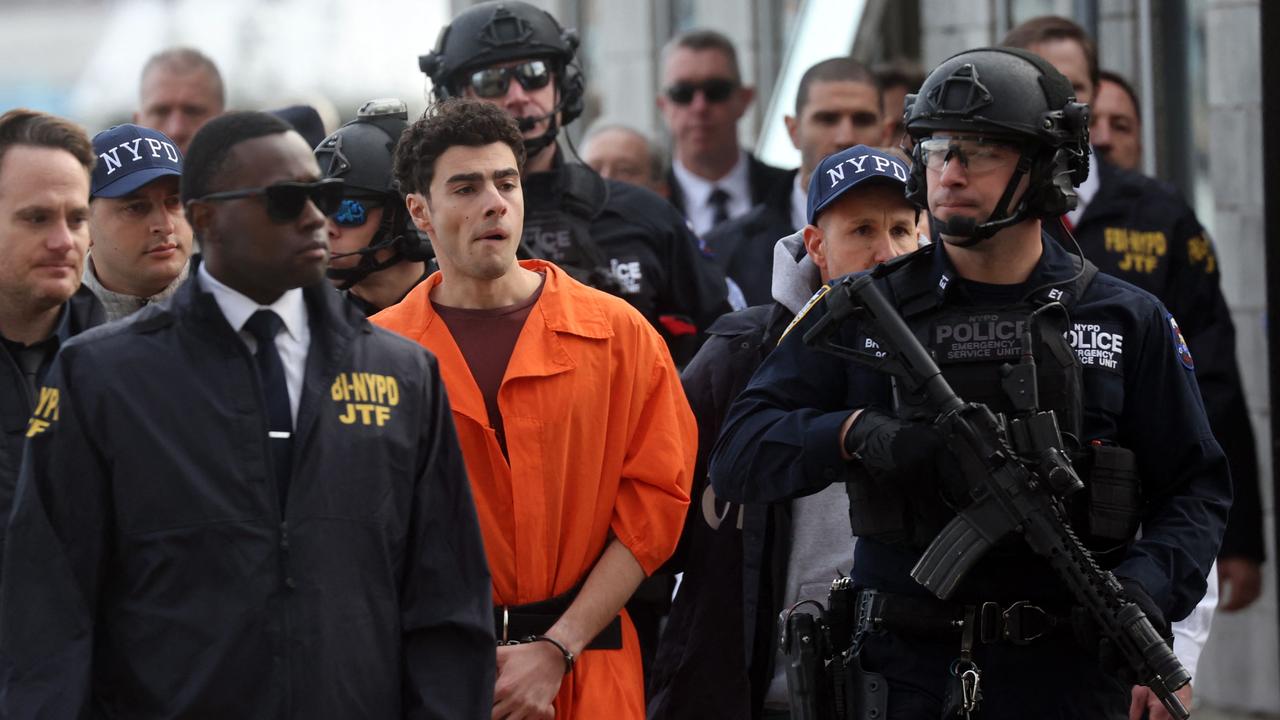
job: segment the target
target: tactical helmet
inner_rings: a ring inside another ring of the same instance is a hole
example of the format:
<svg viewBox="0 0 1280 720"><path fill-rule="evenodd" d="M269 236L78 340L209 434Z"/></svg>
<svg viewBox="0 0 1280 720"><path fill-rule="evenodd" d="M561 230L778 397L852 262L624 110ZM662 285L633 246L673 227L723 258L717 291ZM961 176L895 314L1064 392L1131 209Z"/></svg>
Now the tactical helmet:
<svg viewBox="0 0 1280 720"><path fill-rule="evenodd" d="M1019 163L991 217L978 225L962 221L949 223L930 217L939 232L970 239L961 245L973 244L1029 217L1057 217L1075 207L1078 199L1073 188L1088 176L1088 106L1076 101L1071 83L1045 59L1020 49L1000 47L968 50L943 61L929 74L918 92L905 98L904 121L907 133L917 142L912 154L914 162L907 190L908 199L927 211L927 187L920 141L938 131L967 132L1008 141L1022 149ZM1022 176L1030 174L1029 187L1015 208L1008 207Z"/></svg>
<svg viewBox="0 0 1280 720"><path fill-rule="evenodd" d="M397 98L371 100L360 107L355 118L324 139L313 151L324 176L343 178L346 201L366 200L383 203L384 211L380 225L367 247L348 254L334 254L333 259L359 253L361 261L353 268L329 268L328 277L342 282L341 289L346 289L358 283L370 274L388 268L402 261L419 262L432 257L429 241L415 227L407 211L392 172L395 147L408 124L406 105ZM376 261L375 254L385 248L395 249L392 257L382 262ZM353 211L354 205L345 202L339 214Z"/></svg>
<svg viewBox="0 0 1280 720"><path fill-rule="evenodd" d="M584 88L580 71L573 62L579 42L575 29L565 29L547 12L520 0L503 0L499 2L482 2L463 11L440 31L434 50L419 58L419 68L431 78L433 98L440 100L461 94L459 82L466 73L504 62L526 58L547 58L552 59L558 82L560 123L567 125L582 113Z"/></svg>

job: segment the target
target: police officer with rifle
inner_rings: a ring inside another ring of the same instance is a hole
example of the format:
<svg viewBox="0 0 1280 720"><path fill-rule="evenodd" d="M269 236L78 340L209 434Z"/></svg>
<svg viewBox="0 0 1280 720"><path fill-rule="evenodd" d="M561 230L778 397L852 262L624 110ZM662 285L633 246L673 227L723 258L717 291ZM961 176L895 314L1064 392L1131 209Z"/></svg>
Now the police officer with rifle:
<svg viewBox="0 0 1280 720"><path fill-rule="evenodd" d="M1074 187L1087 173L1087 107L1075 101L1070 83L1047 62L1023 51L1003 48L966 51L939 64L907 106L906 128L916 142L908 197L929 211L935 244L820 291L731 408L709 469L717 496L754 503L810 494L834 482L846 482L856 545L851 577L834 585L825 625L787 622L784 627L830 649L814 660L794 652L794 663L828 668L837 679L809 694L828 701L813 717L882 718L1127 718L1131 684L1148 685L1175 718L1188 716L1175 694L1189 678L1169 649L1169 622L1186 616L1200 598L1225 525L1231 490L1226 461L1207 424L1194 377L1194 363L1174 319L1152 295L1107 275L1043 232L1041 218L1057 218L1075 203Z"/></svg>

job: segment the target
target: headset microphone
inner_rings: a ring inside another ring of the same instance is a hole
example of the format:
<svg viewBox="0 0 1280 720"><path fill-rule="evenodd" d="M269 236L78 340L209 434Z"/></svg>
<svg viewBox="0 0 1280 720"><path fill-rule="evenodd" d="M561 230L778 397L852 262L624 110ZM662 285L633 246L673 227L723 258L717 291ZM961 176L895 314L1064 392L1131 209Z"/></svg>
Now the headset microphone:
<svg viewBox="0 0 1280 720"><path fill-rule="evenodd" d="M522 133L530 131L540 122L553 118L559 110L559 106L550 112L542 115L517 118L517 122L519 129Z"/></svg>
<svg viewBox="0 0 1280 720"><path fill-rule="evenodd" d="M945 234L963 237L969 237L974 234L978 223L975 218L964 216L958 216L945 221L934 220L940 227L941 232Z"/></svg>

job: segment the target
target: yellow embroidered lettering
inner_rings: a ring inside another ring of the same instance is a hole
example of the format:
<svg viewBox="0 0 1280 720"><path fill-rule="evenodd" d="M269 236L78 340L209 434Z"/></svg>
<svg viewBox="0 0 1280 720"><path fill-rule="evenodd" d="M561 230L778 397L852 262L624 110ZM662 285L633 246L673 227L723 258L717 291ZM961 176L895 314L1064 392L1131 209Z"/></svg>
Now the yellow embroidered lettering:
<svg viewBox="0 0 1280 720"><path fill-rule="evenodd" d="M26 438L32 438L45 431L50 426L49 422L34 417L29 420L28 427L26 433Z"/></svg>
<svg viewBox="0 0 1280 720"><path fill-rule="evenodd" d="M338 417L341 423L349 425L355 422L355 414L354 405L350 403L347 403L345 412Z"/></svg>
<svg viewBox="0 0 1280 720"><path fill-rule="evenodd" d="M1125 233L1122 229L1116 228L1106 228L1104 234L1104 245L1107 251L1117 253L1122 253L1126 252L1127 238Z"/></svg>
<svg viewBox="0 0 1280 720"><path fill-rule="evenodd" d="M371 421L370 415L376 405L368 403L361 403L355 405L356 410L360 413L361 423L364 425L369 425Z"/></svg>
<svg viewBox="0 0 1280 720"><path fill-rule="evenodd" d="M331 396L336 403L345 403L346 407L338 418L343 423L349 425L355 424L384 426L390 421L392 413L390 408L399 404L400 391L396 377L366 372L339 373L331 387Z"/></svg>
<svg viewBox="0 0 1280 720"><path fill-rule="evenodd" d="M58 420L59 416L59 391L57 388L41 387L38 402L34 414L39 417L54 421Z"/></svg>

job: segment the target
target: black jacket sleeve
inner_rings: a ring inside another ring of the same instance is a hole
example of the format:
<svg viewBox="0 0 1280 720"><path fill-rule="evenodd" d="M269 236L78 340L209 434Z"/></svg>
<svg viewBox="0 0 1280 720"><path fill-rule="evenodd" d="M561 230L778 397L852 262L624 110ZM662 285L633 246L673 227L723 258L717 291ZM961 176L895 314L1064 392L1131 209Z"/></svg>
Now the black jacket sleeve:
<svg viewBox="0 0 1280 720"><path fill-rule="evenodd" d="M71 363L64 350L50 368L30 425L3 557L3 584L0 588L0 651L8 671L0 715L7 718L83 718L89 715L92 698L92 667L95 609L110 545L109 463L94 444L82 401L72 380Z"/></svg>
<svg viewBox="0 0 1280 720"><path fill-rule="evenodd" d="M424 385L420 422L419 461L401 602L405 683L405 717L415 719L487 718L491 715L496 671L496 654L493 627L491 580L476 512L443 383L433 358Z"/></svg>
<svg viewBox="0 0 1280 720"><path fill-rule="evenodd" d="M1171 240L1171 285L1166 295L1169 308L1182 327L1195 361L1195 372L1211 427L1229 461L1234 489L1234 499L1220 556L1248 558L1260 562L1265 558L1256 444L1237 362L1234 325L1222 291L1218 265L1212 242L1192 212L1184 203Z"/></svg>
<svg viewBox="0 0 1280 720"><path fill-rule="evenodd" d="M820 302L780 340L730 407L709 462L710 481L718 498L736 502L773 502L815 493L844 477L847 464L841 455L840 428L853 409L875 401L850 387L845 362L827 353L814 351L803 345L802 335L826 310Z"/></svg>
<svg viewBox="0 0 1280 720"><path fill-rule="evenodd" d="M1178 359L1177 341L1166 309L1154 304L1134 350L1125 352L1140 364L1126 372L1125 400L1119 442L1135 452L1145 500L1141 535L1114 571L1116 575L1137 580L1162 609L1170 622L1187 617L1205 592L1207 577L1219 548L1231 500L1230 474L1224 457L1206 422L1194 374Z"/></svg>
<svg viewBox="0 0 1280 720"><path fill-rule="evenodd" d="M662 294L663 307L659 307L659 314L664 315L673 313L687 315L699 330L704 330L719 317L731 310L727 300L727 287L723 272L701 251L698 239L680 217L671 211L666 234L666 242L668 249L668 283Z"/></svg>
<svg viewBox="0 0 1280 720"><path fill-rule="evenodd" d="M730 404L745 385L763 358L761 345L769 306L760 306L737 312L732 315L760 322L758 326L737 334L711 334L681 374L682 385L698 425L698 451L690 496L691 501L681 539L676 551L663 567L665 572L680 572L685 570L685 556L689 543L698 532L698 524L704 524L704 496L709 491L707 473L710 455ZM720 511L720 504L717 500L715 510ZM738 509L733 508L734 520Z"/></svg>

